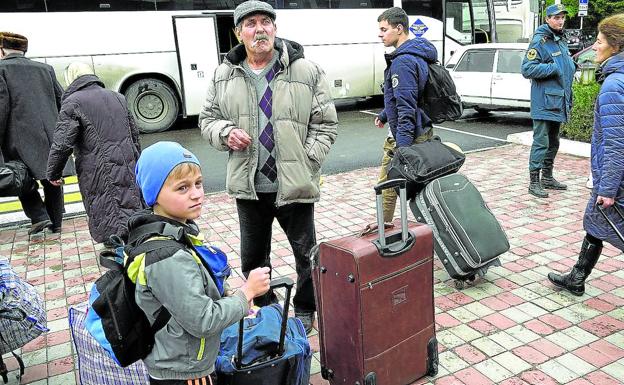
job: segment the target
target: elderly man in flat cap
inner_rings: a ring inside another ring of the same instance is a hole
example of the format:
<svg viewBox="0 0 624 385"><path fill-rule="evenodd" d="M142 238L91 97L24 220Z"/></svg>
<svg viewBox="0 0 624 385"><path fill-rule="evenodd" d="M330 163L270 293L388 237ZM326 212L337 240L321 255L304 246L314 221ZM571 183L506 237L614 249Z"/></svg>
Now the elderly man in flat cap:
<svg viewBox="0 0 624 385"><path fill-rule="evenodd" d="M240 224L242 271L246 275L255 268L263 266L271 267L270 255L272 234L272 224L275 218L284 231L293 250L297 275L297 291L293 301L296 313L309 333L314 320L315 304L308 252L316 242L314 219L314 203L320 199L320 169L337 135L337 115L324 72L318 65L305 59L302 46L297 43L276 37L276 11L266 2L251 0L239 5L234 12L235 32L241 43L228 52L223 62L216 70L199 117L199 122L203 137L216 149L229 152L227 171L227 190L236 200ZM273 292L254 300L259 307L278 301Z"/></svg>
<svg viewBox="0 0 624 385"><path fill-rule="evenodd" d="M24 55L28 48L28 38L18 34L7 32L0 32L0 147L4 161L20 161L25 164L34 178L42 182L45 200L45 205L42 200L36 184L28 191L19 196L24 212L32 224L29 234L39 233L47 229L53 232L60 232L64 208L62 188L52 185L46 178L47 160L59 111L62 91L51 66L28 59ZM68 168L74 168L71 163Z"/></svg>
<svg viewBox="0 0 624 385"><path fill-rule="evenodd" d="M525 78L531 79L531 117L533 121L533 140L529 160L530 181L528 192L539 198L546 198L550 195L544 189L557 190L566 190L567 186L554 178L553 174L554 160L558 151L560 126L569 120L572 104L572 83L576 66L570 54L564 32L564 25L567 12L563 4L555 4L546 8L546 23L537 28L522 63L521 72Z"/></svg>

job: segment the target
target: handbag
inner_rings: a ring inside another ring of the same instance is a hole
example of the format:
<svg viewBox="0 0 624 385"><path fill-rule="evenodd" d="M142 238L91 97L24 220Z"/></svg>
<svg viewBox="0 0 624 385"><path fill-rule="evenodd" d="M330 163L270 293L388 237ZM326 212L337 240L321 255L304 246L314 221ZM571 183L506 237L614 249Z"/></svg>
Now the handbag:
<svg viewBox="0 0 624 385"><path fill-rule="evenodd" d="M421 143L417 143L407 147L399 147L394 150L394 154L388 169L388 180L393 179L402 178L407 180L407 199L412 199L430 182L442 176L457 172L463 164L465 160L465 156L462 152L443 144L438 136L435 136L430 139Z"/></svg>
<svg viewBox="0 0 624 385"><path fill-rule="evenodd" d="M19 196L30 189L31 189L36 180L31 176L27 167L22 161L9 161L0 166L0 197L6 197Z"/></svg>

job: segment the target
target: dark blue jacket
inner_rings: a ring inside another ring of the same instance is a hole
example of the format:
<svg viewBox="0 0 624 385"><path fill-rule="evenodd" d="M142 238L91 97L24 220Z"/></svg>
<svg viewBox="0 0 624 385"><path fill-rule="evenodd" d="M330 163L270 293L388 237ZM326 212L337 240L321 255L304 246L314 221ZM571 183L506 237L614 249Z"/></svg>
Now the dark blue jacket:
<svg viewBox="0 0 624 385"><path fill-rule="evenodd" d="M532 80L531 85L531 119L564 122L568 121L572 105L572 84L576 66L569 53L567 42L563 35L555 34L547 24L542 24L535 32L522 64L521 70L524 77Z"/></svg>
<svg viewBox="0 0 624 385"><path fill-rule="evenodd" d="M620 209L624 211L624 53L620 53L602 65L602 75L605 79L598 96L595 107L594 130L592 135L591 150L591 165L594 188L584 216L584 228L586 232L615 246L624 252L624 245L596 209L594 205L598 195L615 198L616 204ZM624 221L614 214L612 209L606 209L609 215L621 232L624 232Z"/></svg>
<svg viewBox="0 0 624 385"><path fill-rule="evenodd" d="M431 120L418 105L420 92L424 89L428 76L428 64L437 61L437 51L434 45L424 38L417 37L403 43L393 52L386 55L387 68L384 73L384 109L379 117L382 122L387 122L396 141L396 147L410 146L416 137L425 133L431 125Z"/></svg>

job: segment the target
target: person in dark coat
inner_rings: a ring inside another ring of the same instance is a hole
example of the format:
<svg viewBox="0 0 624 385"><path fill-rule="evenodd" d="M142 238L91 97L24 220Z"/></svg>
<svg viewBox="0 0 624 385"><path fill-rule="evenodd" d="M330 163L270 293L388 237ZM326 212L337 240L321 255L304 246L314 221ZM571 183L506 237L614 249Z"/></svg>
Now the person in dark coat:
<svg viewBox="0 0 624 385"><path fill-rule="evenodd" d="M553 284L579 296L584 294L585 288L584 283L599 259L605 241L624 251L624 243L598 210L597 205L601 205L604 211L613 222L620 233L624 233L624 219L616 213L616 208L624 213L624 127L622 123L624 119L624 13L608 17L598 24L598 37L592 48L596 53L596 62L600 64L598 81L602 83L595 107L594 127L591 145L591 169L593 181L592 193L585 211L583 225L586 232L578 260L569 274L563 275L550 272L547 277Z"/></svg>
<svg viewBox="0 0 624 385"><path fill-rule="evenodd" d="M381 183L387 180L387 174L394 151L396 147L405 147L424 142L433 136L432 122L419 104L420 95L428 79L429 71L428 63L434 63L437 59L437 51L434 45L426 39L421 37L409 38L409 20L405 11L398 7L392 7L383 12L378 18L379 28L379 35L385 47L394 47L394 52L385 55L387 66L384 72L384 109L374 121L376 127L383 128L387 122L389 127L388 135L384 143L380 174L377 182ZM382 191L384 223L392 223L396 204L397 195L394 189L386 189Z"/></svg>
<svg viewBox="0 0 624 385"><path fill-rule="evenodd" d="M79 185L88 219L90 233L95 242L101 242L110 247L110 235L116 235L127 240L127 219L136 211L144 208L141 193L135 179L134 169L141 150L136 126L133 117L128 111L125 98L120 93L105 89L103 84L88 65L83 63L71 63L65 71L65 80L69 85L62 97L62 104L48 161L47 177L54 185L60 185L63 165L73 152L75 157Z"/></svg>
<svg viewBox="0 0 624 385"><path fill-rule="evenodd" d="M33 177L41 182L44 191L45 205L39 193L37 184L32 184L32 189L19 196L24 212L32 224L29 234L38 233L49 227L54 232L60 232L64 208L62 187L50 184L46 177L46 164L60 105L62 89L57 80L53 68L49 65L30 60L24 56L28 46L28 39L22 35L6 32L0 32L0 145L4 161L20 161L24 163ZM74 163L68 162L65 175L70 175ZM61 170L66 165L62 163Z"/></svg>

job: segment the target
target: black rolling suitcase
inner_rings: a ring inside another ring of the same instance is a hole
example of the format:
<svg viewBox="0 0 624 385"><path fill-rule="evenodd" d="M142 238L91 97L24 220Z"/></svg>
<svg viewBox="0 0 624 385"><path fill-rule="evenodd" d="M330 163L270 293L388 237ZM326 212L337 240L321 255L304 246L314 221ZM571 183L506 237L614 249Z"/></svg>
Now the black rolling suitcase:
<svg viewBox="0 0 624 385"><path fill-rule="evenodd" d="M481 195L474 185L462 174L457 173L438 178L427 185L410 203L410 207L418 222L426 223L432 227L434 238L434 249L450 276L454 279L458 289L463 288L466 281L473 281L477 275L483 276L491 266L500 266L499 255L509 250L509 244L506 234L497 220L485 203Z"/></svg>

